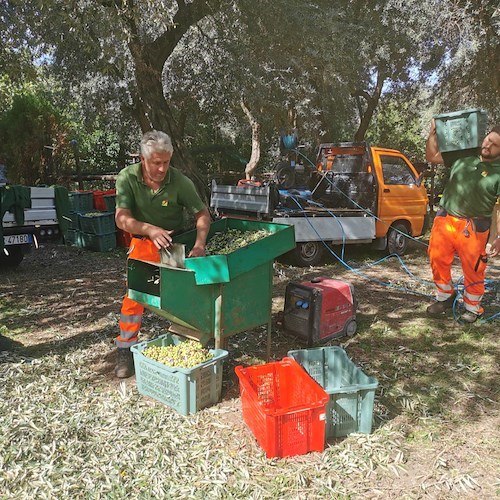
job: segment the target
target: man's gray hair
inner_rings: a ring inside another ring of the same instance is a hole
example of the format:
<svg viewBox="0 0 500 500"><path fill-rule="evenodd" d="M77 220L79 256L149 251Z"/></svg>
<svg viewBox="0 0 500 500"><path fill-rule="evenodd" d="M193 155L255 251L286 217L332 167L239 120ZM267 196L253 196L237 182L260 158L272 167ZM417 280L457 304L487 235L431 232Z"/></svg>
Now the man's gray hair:
<svg viewBox="0 0 500 500"><path fill-rule="evenodd" d="M141 155L149 159L153 153L160 153L164 152L169 153L173 153L173 148L171 140L169 136L164 132L155 130L151 130L143 134L140 146L141 151Z"/></svg>

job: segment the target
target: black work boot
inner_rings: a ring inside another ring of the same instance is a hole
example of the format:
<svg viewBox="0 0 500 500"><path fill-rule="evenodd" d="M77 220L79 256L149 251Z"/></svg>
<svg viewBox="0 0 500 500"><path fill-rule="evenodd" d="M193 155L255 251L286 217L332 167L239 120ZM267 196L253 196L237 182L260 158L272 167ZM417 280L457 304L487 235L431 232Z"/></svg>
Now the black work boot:
<svg viewBox="0 0 500 500"><path fill-rule="evenodd" d="M463 322L472 324L473 323L482 318L482 313L478 314L471 311L466 310L460 317L460 318Z"/></svg>
<svg viewBox="0 0 500 500"><path fill-rule="evenodd" d="M436 317L440 316L448 310L453 308L453 305L456 295L455 291L449 298L444 301L437 301L427 307L426 311L429 316Z"/></svg>
<svg viewBox="0 0 500 500"><path fill-rule="evenodd" d="M117 378L127 378L133 375L135 371L134 366L133 358L133 354L129 348L117 348L116 352L117 354L115 370L115 374Z"/></svg>

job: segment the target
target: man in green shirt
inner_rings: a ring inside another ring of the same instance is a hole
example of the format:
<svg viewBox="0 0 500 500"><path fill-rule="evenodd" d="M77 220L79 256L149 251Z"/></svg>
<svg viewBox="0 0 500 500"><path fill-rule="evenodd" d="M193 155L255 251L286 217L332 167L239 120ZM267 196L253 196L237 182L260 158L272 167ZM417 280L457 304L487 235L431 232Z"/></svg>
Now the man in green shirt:
<svg viewBox="0 0 500 500"><path fill-rule="evenodd" d="M426 146L426 160L432 163L443 163L452 169L432 228L428 251L436 289L436 302L427 307L427 313L431 316L439 316L452 308L456 296L451 277L451 267L456 253L459 257L464 275L464 290L463 297L465 312L461 317L464 322L473 323L485 312L480 303L484 292L484 279L487 259L496 256L500 253L500 222L494 221L497 225L497 235L487 253L486 249L494 206L500 196L500 126L495 126L483 141L479 154L465 157L463 152L440 154L434 120Z"/></svg>
<svg viewBox="0 0 500 500"><path fill-rule="evenodd" d="M167 249L171 246L173 234L181 230L183 225L183 212L185 208L195 214L197 237L189 257L205 256L205 245L211 221L209 212L200 198L192 181L177 169L170 166L173 149L169 136L163 132L153 130L144 134L141 143L141 163L124 168L119 174L116 183L116 207L115 218L117 227L134 235L130 244L129 258L156 262L160 262L160 249ZM117 359L115 373L118 378L126 378L134 373L133 358L130 347L137 342L144 307L125 296L122 305L119 325L120 333L116 340L117 350Z"/></svg>

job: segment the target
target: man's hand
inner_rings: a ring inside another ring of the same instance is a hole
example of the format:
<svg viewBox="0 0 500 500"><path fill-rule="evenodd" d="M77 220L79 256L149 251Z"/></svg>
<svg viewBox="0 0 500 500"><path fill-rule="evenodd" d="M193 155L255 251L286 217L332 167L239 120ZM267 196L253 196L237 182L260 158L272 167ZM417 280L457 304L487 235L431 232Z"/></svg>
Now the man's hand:
<svg viewBox="0 0 500 500"><path fill-rule="evenodd" d="M493 240L489 249L487 252L487 256L490 257L494 257L500 254L500 238L498 237Z"/></svg>
<svg viewBox="0 0 500 500"><path fill-rule="evenodd" d="M156 226L151 225L147 230L147 236L154 244L159 250L163 248L167 249L171 246L172 242L172 236L173 230L166 230Z"/></svg>
<svg viewBox="0 0 500 500"><path fill-rule="evenodd" d="M173 230L166 230L154 225L136 220L132 215L130 209L116 208L115 219L117 227L134 235L147 236L154 244L158 249L171 247L172 239Z"/></svg>
<svg viewBox="0 0 500 500"><path fill-rule="evenodd" d="M193 247L188 256L189 257L201 257L206 255L205 250L205 245L211 222L210 214L207 208L205 208L195 214L197 235L195 243Z"/></svg>
<svg viewBox="0 0 500 500"><path fill-rule="evenodd" d="M195 245L190 252L189 251L188 257L202 257L206 255L205 246L203 245Z"/></svg>

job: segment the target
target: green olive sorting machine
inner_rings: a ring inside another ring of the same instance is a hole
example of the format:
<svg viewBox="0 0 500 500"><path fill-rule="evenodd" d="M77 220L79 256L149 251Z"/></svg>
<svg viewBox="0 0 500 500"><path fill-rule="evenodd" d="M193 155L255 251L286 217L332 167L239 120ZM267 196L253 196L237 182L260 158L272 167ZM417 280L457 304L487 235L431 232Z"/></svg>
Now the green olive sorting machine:
<svg viewBox="0 0 500 500"><path fill-rule="evenodd" d="M127 274L129 297L173 323L169 330L187 337L197 339L204 345L211 339L215 339L215 348L223 348L228 337L261 325L267 325L268 341L268 359L270 352L273 263L274 259L295 248L294 228L290 225L232 218L223 218L211 224L208 240L215 234L233 229L248 231L266 230L270 235L228 254L185 259L185 270L129 258ZM173 241L185 244L188 251L194 244L196 237L196 229L177 236Z"/></svg>

